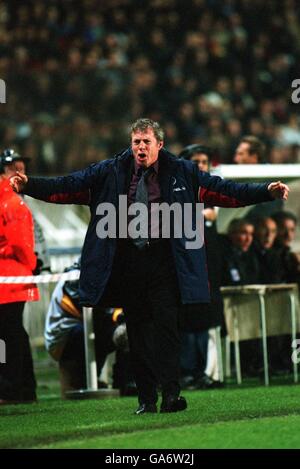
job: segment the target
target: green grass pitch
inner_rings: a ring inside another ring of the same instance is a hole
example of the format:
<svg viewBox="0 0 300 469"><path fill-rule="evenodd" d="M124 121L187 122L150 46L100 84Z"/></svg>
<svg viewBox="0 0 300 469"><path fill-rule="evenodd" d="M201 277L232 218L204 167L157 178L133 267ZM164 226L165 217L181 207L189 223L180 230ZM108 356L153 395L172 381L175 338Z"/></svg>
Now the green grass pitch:
<svg viewBox="0 0 300 469"><path fill-rule="evenodd" d="M115 398L95 400L71 401L60 400L57 382L52 378L52 387L47 381L48 371L38 371L39 389L38 387L39 400L38 404L0 406L0 448L102 448L127 449L146 448L152 449L221 448L300 448L300 385L291 384L291 377L280 383L276 382L267 388L257 382L245 383L241 388L231 383L223 390L182 392L189 402L187 411L174 414L147 414L140 416L132 415L137 405L136 398Z"/></svg>

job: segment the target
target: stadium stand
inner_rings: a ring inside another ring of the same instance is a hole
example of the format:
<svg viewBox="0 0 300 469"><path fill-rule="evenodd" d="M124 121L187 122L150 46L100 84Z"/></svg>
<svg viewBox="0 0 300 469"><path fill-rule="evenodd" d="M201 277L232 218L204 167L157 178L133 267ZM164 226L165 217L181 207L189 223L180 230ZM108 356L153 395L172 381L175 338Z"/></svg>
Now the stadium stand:
<svg viewBox="0 0 300 469"><path fill-rule="evenodd" d="M246 0L157 0L149 1L117 0L106 2L91 0L62 2L57 0L17 2L13 0L0 5L0 76L7 84L8 99L6 105L0 107L1 124L0 131L2 145L6 147L17 146L20 151L33 158L32 171L41 174L56 174L84 167L87 163L107 158L127 143L127 124L143 114L161 122L166 130L166 143L169 149L177 154L185 144L204 142L219 149L218 161L222 163L231 163L235 146L244 133L258 136L267 145L267 161L274 163L294 163L300 161L299 111L291 99L293 80L300 76L300 58L299 35L300 4L295 0L274 1Z"/></svg>

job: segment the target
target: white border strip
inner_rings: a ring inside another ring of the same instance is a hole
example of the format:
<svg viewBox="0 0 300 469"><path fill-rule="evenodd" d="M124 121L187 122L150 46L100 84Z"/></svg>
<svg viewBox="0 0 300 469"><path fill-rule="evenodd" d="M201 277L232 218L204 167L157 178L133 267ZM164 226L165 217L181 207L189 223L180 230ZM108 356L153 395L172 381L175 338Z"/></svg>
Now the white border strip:
<svg viewBox="0 0 300 469"><path fill-rule="evenodd" d="M64 273L52 274L46 274L34 276L7 276L9 277L0 276L0 284L29 284L36 283L34 284L45 283L58 282L60 279L65 281L70 280L75 280L79 279L80 273L77 269L73 271Z"/></svg>

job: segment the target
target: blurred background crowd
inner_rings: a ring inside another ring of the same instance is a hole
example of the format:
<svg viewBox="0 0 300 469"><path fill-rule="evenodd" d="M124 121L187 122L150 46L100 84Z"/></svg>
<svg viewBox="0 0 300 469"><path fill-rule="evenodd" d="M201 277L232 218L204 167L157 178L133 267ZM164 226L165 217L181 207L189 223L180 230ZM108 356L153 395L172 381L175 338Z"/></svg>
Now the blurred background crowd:
<svg viewBox="0 0 300 469"><path fill-rule="evenodd" d="M266 145L266 163L300 163L300 120L298 106L291 101L291 82L300 76L300 3L296 0L184 0L109 0L28 1L24 2L12 1L0 4L0 76L7 84L7 104L0 107L0 134L3 147L13 147L32 158L30 172L42 174L58 174L84 167L89 163L110 157L128 143L128 124L139 117L146 116L161 122L166 132L166 147L177 155L186 144L204 142L217 150L215 162L232 163L235 149L243 134L250 134L260 138Z"/></svg>

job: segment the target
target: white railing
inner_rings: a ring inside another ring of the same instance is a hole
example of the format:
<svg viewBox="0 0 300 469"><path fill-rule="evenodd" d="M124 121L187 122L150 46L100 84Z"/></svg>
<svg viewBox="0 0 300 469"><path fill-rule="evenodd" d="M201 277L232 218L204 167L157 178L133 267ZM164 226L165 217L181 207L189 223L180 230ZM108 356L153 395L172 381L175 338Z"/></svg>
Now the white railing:
<svg viewBox="0 0 300 469"><path fill-rule="evenodd" d="M269 386L269 371L267 341L267 337L287 334L291 334L292 341L291 344L295 342L297 332L300 332L300 314L298 296L298 288L297 284L271 284L269 285L251 285L222 287L221 289L224 301L224 308L225 320L228 334L227 338L226 357L226 376L230 376L230 352L229 343L233 341L235 350L235 362L238 384L241 384L242 380L239 347L239 342L245 340L261 338L262 342L263 350L264 373L265 385ZM294 383L298 382L298 365L294 360L293 364L294 378ZM292 358L292 347L291 349L291 360Z"/></svg>

